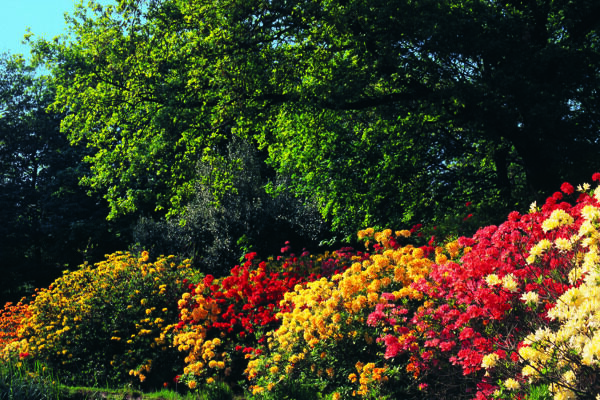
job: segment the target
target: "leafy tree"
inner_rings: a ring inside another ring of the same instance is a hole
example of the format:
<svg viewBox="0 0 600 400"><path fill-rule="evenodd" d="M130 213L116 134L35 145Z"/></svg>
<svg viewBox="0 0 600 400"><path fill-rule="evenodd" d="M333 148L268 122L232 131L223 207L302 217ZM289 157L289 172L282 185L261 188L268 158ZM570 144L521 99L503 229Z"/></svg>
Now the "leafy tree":
<svg viewBox="0 0 600 400"><path fill-rule="evenodd" d="M231 189L217 199L212 191L211 182L198 183L194 197L183 214L185 224L173 219L169 220L141 217L134 230L134 238L141 249L147 249L156 254L179 254L193 259L195 266L205 272L220 276L227 273L235 265L240 263L246 253L251 250L261 254L279 254L281 246L288 242L295 251L301 252L303 247L308 250L316 250L319 240L327 235L327 228L314 204L305 203L290 193L283 193L275 198L264 191L264 183L273 172L261 161L259 153L251 144L235 137L228 146L222 165L198 164L198 175L211 178L220 172L229 172L234 176Z"/></svg>
<svg viewBox="0 0 600 400"><path fill-rule="evenodd" d="M103 254L118 242L105 219L107 208L96 199L87 196L84 189L78 186L78 176L85 174L85 168L81 162L82 154L71 147L65 137L59 130L60 115L45 112L53 96L53 90L45 78L36 76L34 68L26 64L22 57L5 54L0 57L0 219L3 223L0 227L0 273L3 277L0 284L0 303L6 297L16 301L22 290L28 291L26 285L45 285L54 279L65 267L74 266Z"/></svg>
<svg viewBox="0 0 600 400"><path fill-rule="evenodd" d="M421 1L357 0L311 1L263 0L120 0L115 7L80 6L69 20L72 41L38 44L38 54L52 67L58 90L53 109L67 114L61 125L73 143L84 141L93 151L88 157L93 172L83 182L105 193L114 215L136 211L176 214L184 210L198 184L207 181L194 170L198 160L217 166L211 189L217 200L232 187L231 169L218 167L225 154L224 148L238 135L255 144L286 185L264 182L273 193L290 191L315 202L336 230L349 235L362 225L403 225L459 212L467 201L496 220L509 209L546 195L564 180L581 181L598 167L598 20L599 5L593 1L553 1L425 0Z"/></svg>

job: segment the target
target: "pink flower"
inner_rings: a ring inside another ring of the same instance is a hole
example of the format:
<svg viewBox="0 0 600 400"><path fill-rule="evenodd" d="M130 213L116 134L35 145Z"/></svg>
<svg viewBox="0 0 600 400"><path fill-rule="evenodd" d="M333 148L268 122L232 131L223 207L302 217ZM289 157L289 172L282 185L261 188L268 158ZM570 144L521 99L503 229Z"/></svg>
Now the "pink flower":
<svg viewBox="0 0 600 400"><path fill-rule="evenodd" d="M386 348L385 355L384 353L384 358L388 359L394 357L401 351L401 347L396 337L390 334L389 334L384 337L384 341Z"/></svg>
<svg viewBox="0 0 600 400"><path fill-rule="evenodd" d="M439 345L441 351L444 352L450 351L455 345L456 344L452 341L447 341L440 343L440 347Z"/></svg>

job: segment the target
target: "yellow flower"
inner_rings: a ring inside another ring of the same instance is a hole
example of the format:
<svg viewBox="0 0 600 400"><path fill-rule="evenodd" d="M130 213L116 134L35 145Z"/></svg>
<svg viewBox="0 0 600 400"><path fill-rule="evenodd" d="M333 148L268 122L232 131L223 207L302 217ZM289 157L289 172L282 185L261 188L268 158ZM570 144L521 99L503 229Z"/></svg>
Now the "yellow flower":
<svg viewBox="0 0 600 400"><path fill-rule="evenodd" d="M568 214L568 213L561 209L555 209L551 214L551 216L542 223L542 228L545 233L561 226L568 225L572 224L574 221L573 217Z"/></svg>
<svg viewBox="0 0 600 400"><path fill-rule="evenodd" d="M555 245L558 250L562 252L570 251L572 248L572 244L570 240L565 238L557 238L555 241Z"/></svg>
<svg viewBox="0 0 600 400"><path fill-rule="evenodd" d="M188 387L193 390L194 389L196 388L197 384L198 383L194 380L193 380L189 382L188 383Z"/></svg>
<svg viewBox="0 0 600 400"><path fill-rule="evenodd" d="M252 387L252 393L253 395L262 393L265 390L264 387L259 386L256 386Z"/></svg>
<svg viewBox="0 0 600 400"><path fill-rule="evenodd" d="M512 378L508 378L504 383L505 387L509 390L518 390L520 387L520 383L516 380Z"/></svg>
<svg viewBox="0 0 600 400"><path fill-rule="evenodd" d="M531 305L536 305L536 307L539 303L539 297L538 293L531 291L526 293L525 293L521 296L521 300L523 300L526 304Z"/></svg>
<svg viewBox="0 0 600 400"><path fill-rule="evenodd" d="M516 292L518 289L518 283L515 279L514 275L510 274L506 274L502 279L502 284L504 288L505 289L511 292Z"/></svg>
<svg viewBox="0 0 600 400"><path fill-rule="evenodd" d="M503 281L496 275L494 274L490 274L485 277L485 279L486 283L490 286L494 286L499 284Z"/></svg>
<svg viewBox="0 0 600 400"><path fill-rule="evenodd" d="M489 369L494 367L499 359L499 357L496 353L492 353L484 356L481 364L484 369Z"/></svg>

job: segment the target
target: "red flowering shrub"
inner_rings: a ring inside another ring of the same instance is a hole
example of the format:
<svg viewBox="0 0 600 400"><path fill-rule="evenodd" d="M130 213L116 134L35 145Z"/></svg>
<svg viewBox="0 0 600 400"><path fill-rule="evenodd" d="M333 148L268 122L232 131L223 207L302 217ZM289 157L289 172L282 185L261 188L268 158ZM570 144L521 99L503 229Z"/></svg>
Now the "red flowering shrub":
<svg viewBox="0 0 600 400"><path fill-rule="evenodd" d="M386 345L385 358L390 359L402 354L411 356L407 370L438 398L490 398L498 388L498 379L517 369L518 352L524 338L542 323L550 325L555 324L547 318L547 311L553 307L558 297L571 287L568 277L575 249L568 247L569 238L577 232L583 221L580 211L585 205L598 203L593 197L583 193L576 198L573 205L564 199L574 193L573 187L566 182L539 210L534 206L529 214L511 213L502 225L482 227L472 238L459 238L458 242L464 249L464 254L458 262L437 263L431 267L429 276L410 286L424 294L424 306L414 310L408 323L391 326L394 333L381 334L380 340ZM385 307L385 313L373 314L369 321L385 329L390 327L390 315L406 309L399 304L392 303Z"/></svg>
<svg viewBox="0 0 600 400"><path fill-rule="evenodd" d="M196 387L199 378L205 378L210 383L216 378L223 379L231 383L237 383L241 378L249 356L260 352L258 345L264 341L264 333L278 326L279 322L275 315L282 310L280 303L285 293L291 290L297 285L346 269L351 258L355 256L352 250L347 248L329 255L314 257L305 252L299 258L293 254L279 257L275 260L261 261L256 258L256 253L247 254L245 263L234 267L231 271L230 275L220 280L208 275L197 285L191 284L179 302L180 312L180 321L177 327L179 333L175 338L174 344L181 351L188 353L184 374L181 378L191 388ZM285 254L290 248L286 246L282 250Z"/></svg>

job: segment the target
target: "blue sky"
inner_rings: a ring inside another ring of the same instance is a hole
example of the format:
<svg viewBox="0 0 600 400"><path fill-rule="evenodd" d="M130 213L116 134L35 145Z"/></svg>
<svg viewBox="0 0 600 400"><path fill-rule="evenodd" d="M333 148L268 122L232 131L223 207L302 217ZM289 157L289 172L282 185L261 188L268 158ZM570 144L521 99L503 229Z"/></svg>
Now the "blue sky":
<svg viewBox="0 0 600 400"><path fill-rule="evenodd" d="M29 56L29 46L20 44L28 26L35 37L44 37L50 39L65 32L64 13L73 11L78 0L0 0L0 11L2 15L0 26L0 52L20 53Z"/></svg>
<svg viewBox="0 0 600 400"><path fill-rule="evenodd" d="M28 27L35 37L44 37L49 39L67 32L64 17L65 12L71 14L80 0L0 0L0 53L7 52L14 54L20 53L29 58L29 46L21 43ZM100 0L100 4L115 4L110 0ZM83 2L87 5L87 0Z"/></svg>

